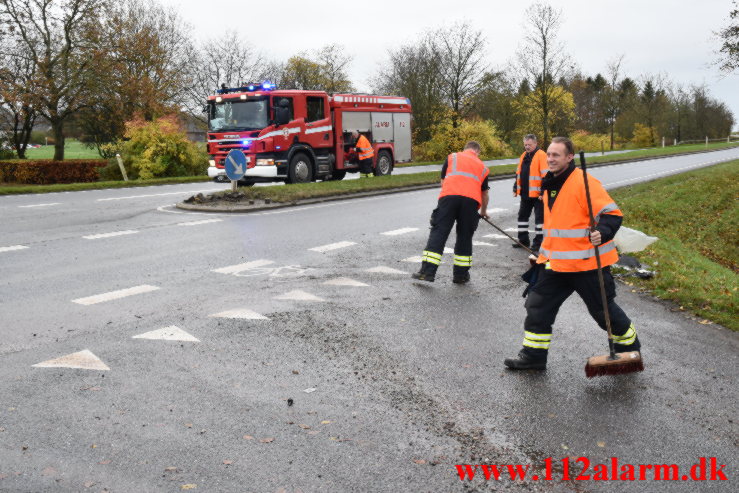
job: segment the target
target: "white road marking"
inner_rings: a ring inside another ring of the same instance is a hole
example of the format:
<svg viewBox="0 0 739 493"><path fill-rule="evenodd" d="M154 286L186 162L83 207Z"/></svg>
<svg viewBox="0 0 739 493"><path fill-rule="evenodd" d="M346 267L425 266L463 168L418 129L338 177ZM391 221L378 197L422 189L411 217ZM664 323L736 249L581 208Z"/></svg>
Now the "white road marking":
<svg viewBox="0 0 739 493"><path fill-rule="evenodd" d="M454 250L453 248L445 247L443 253L446 254L454 254Z"/></svg>
<svg viewBox="0 0 739 493"><path fill-rule="evenodd" d="M269 318L262 315L258 313L248 309L232 309L234 310L229 310L215 314L209 315L209 317L220 318L238 319L259 320L269 320Z"/></svg>
<svg viewBox="0 0 739 493"><path fill-rule="evenodd" d="M86 349L82 351L32 365L33 367L42 368L73 368L91 370L109 371L111 369L89 350Z"/></svg>
<svg viewBox="0 0 739 493"><path fill-rule="evenodd" d="M198 339L180 328L176 326L169 326L164 328L148 332L134 336L131 338L141 339L174 341L195 342L200 342Z"/></svg>
<svg viewBox="0 0 739 493"><path fill-rule="evenodd" d="M1 247L0 248L0 253L10 251L14 251L26 249L30 248L28 246L18 245L13 245L15 246Z"/></svg>
<svg viewBox="0 0 739 493"><path fill-rule="evenodd" d="M423 261L423 258L420 256L412 256L414 257L409 257L401 261L406 262L419 263Z"/></svg>
<svg viewBox="0 0 739 493"><path fill-rule="evenodd" d="M407 272L405 271L399 270L384 266L380 266L372 268L366 269L366 272L374 273L393 274L407 274Z"/></svg>
<svg viewBox="0 0 739 493"><path fill-rule="evenodd" d="M322 302L326 300L301 290L294 290L281 295L274 297L274 299L281 300L305 301Z"/></svg>
<svg viewBox="0 0 739 493"><path fill-rule="evenodd" d="M487 213L491 214L508 211L508 209L502 208L490 208L492 209L487 209Z"/></svg>
<svg viewBox="0 0 739 493"><path fill-rule="evenodd" d="M123 200L143 198L164 196L193 194L211 192L218 191L222 191L226 189L222 188L218 188L216 189L212 189L202 190L190 192L185 191L164 193L156 194L147 194L141 195L120 197L116 197L97 199L97 201L110 201Z"/></svg>
<svg viewBox="0 0 739 493"><path fill-rule="evenodd" d="M490 243L479 241L473 241L473 246L486 246L495 247L498 245Z"/></svg>
<svg viewBox="0 0 739 493"><path fill-rule="evenodd" d="M20 208L30 208L47 207L52 206L59 205L62 203L45 203L41 204L36 204L32 205L18 206Z"/></svg>
<svg viewBox="0 0 739 493"><path fill-rule="evenodd" d="M381 233L382 235L391 236L395 236L405 234L412 232L418 231L418 228L417 228L408 227L395 230L394 230Z"/></svg>
<svg viewBox="0 0 739 493"><path fill-rule="evenodd" d="M78 299L72 300L73 303L84 305L91 305L103 302L119 299L126 297L151 292L161 289L159 287L148 285L141 285L130 288L115 291Z"/></svg>
<svg viewBox="0 0 739 493"><path fill-rule="evenodd" d="M348 247L357 244L354 242L347 241L339 242L321 246L308 249L311 251L322 253Z"/></svg>
<svg viewBox="0 0 739 493"><path fill-rule="evenodd" d="M268 265L275 263L270 260L260 259L257 260L235 265L217 269L211 271L213 272L225 274L236 274L243 271Z"/></svg>
<svg viewBox="0 0 739 493"><path fill-rule="evenodd" d="M328 285L341 286L362 287L366 287L369 285L349 278L341 277L324 282L323 284Z"/></svg>
<svg viewBox="0 0 739 493"><path fill-rule="evenodd" d="M139 231L133 230L126 230L122 231L107 233L83 236L84 239L93 240L97 239L114 237L118 236L129 235L139 233Z"/></svg>
<svg viewBox="0 0 739 493"><path fill-rule="evenodd" d="M179 223L176 225L181 226L193 226L212 223L222 222L224 220L222 219L209 219L205 220L195 221Z"/></svg>
<svg viewBox="0 0 739 493"><path fill-rule="evenodd" d="M510 232L518 232L518 228L507 228L503 231Z"/></svg>
<svg viewBox="0 0 739 493"><path fill-rule="evenodd" d="M495 233L493 234L484 235L483 238L502 239L507 239L508 237L504 235Z"/></svg>

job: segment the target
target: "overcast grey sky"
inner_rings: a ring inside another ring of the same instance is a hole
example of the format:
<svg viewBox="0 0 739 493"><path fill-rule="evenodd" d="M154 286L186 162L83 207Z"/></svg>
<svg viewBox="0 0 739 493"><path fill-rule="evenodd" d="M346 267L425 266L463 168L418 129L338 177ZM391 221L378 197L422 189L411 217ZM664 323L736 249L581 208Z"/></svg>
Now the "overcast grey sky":
<svg viewBox="0 0 739 493"><path fill-rule="evenodd" d="M329 43L341 43L354 58L349 71L350 78L360 91L369 90L368 80L387 57L388 50L413 41L426 30L449 25L456 21L468 21L487 37L487 58L491 67L501 69L513 58L521 39L525 11L531 2L466 0L455 2L447 0L358 2L330 0L313 1L287 0L272 2L221 0L210 2L191 0L161 0L164 4L176 9L185 21L193 25L193 36L199 40L217 36L230 29L239 31L265 55L282 61L302 51L317 49ZM713 96L725 102L739 121L739 74L723 77L710 65L720 44L712 32L727 24L731 0L610 0L551 0L550 4L562 10L564 21L559 35L567 50L585 74L605 73L607 62L620 55L625 55L623 69L626 75L636 78L645 73L664 73L673 81L688 84L706 84Z"/></svg>

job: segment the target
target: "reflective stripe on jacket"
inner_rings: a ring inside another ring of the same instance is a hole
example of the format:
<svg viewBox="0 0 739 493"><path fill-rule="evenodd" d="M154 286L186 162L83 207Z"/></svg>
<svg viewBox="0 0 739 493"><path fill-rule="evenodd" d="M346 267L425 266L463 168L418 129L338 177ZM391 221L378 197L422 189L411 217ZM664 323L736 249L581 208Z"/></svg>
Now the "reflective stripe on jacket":
<svg viewBox="0 0 739 493"><path fill-rule="evenodd" d="M590 241L589 217L582 169L576 168L567 179L558 194L550 211L548 194L544 193L544 237L537 262L542 263L549 262L552 270L562 272L575 272L592 270L597 268L593 244ZM622 216L621 212L598 180L588 174L594 217L597 224L602 214ZM602 267L612 265L618 261L618 254L612 240L599 246Z"/></svg>
<svg viewBox="0 0 739 493"><path fill-rule="evenodd" d="M489 171L482 161L477 157L473 151L469 150L459 153L454 153L447 157L447 171L443 183L439 198L450 195L457 195L471 198L477 201L478 205L482 205L482 188L483 180L487 179Z"/></svg>
<svg viewBox="0 0 739 493"><path fill-rule="evenodd" d="M357 141L356 146L358 157L361 160L372 158L374 156L374 152L373 148L366 137L364 135L360 135Z"/></svg>
<svg viewBox="0 0 739 493"><path fill-rule="evenodd" d="M528 198L538 198L541 194L541 180L548 170L547 158L546 153L539 148L535 153L531 160L529 172L528 193ZM521 188L520 177L522 164L526 155L525 151L520 157L516 173L516 195L521 195Z"/></svg>

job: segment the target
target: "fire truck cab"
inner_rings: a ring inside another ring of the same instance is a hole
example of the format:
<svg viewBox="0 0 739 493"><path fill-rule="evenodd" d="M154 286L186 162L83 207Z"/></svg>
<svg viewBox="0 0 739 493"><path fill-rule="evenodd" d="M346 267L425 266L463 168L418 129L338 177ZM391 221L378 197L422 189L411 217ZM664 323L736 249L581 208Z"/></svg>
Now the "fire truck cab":
<svg viewBox="0 0 739 493"><path fill-rule="evenodd" d="M373 167L374 175L390 175L396 163L411 161L411 106L409 100L401 97L358 94L328 94L322 91L296 90L279 90L267 82L237 88L222 87L216 94L208 97L207 106L209 127L207 142L210 164L208 175L218 181L226 181L224 161L228 152L234 149L241 149L247 157L247 171L240 184L249 185L259 182L282 181L286 183L305 183L317 180L342 180L346 174L360 171L351 134L355 130L366 136L374 148Z"/></svg>

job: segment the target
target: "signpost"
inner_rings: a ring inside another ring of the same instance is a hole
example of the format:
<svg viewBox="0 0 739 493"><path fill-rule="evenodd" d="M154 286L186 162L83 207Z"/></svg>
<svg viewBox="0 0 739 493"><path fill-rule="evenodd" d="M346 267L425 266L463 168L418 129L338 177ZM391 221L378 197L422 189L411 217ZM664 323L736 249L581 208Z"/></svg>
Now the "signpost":
<svg viewBox="0 0 739 493"><path fill-rule="evenodd" d="M247 167L247 159L245 154L241 150L235 149L229 152L225 160L225 170L228 177L232 182L232 191L236 192L238 182L245 174Z"/></svg>

